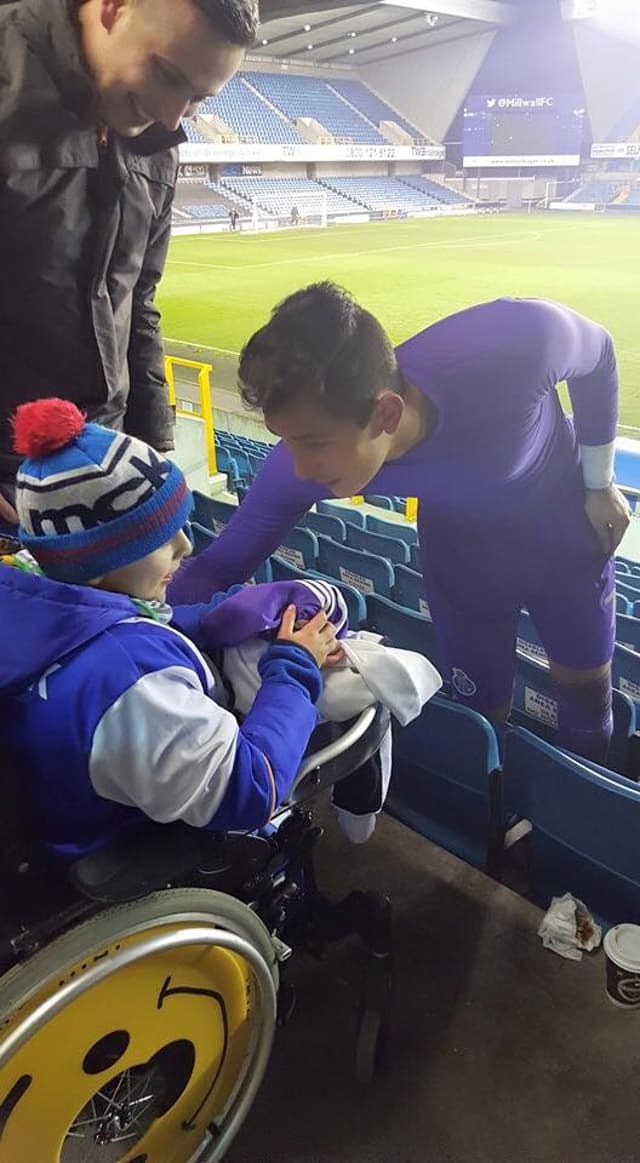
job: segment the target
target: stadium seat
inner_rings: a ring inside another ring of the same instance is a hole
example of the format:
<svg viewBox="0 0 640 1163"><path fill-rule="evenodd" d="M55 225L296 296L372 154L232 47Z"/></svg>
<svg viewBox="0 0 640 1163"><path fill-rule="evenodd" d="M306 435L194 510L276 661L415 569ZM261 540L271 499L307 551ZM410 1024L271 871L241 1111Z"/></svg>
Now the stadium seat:
<svg viewBox="0 0 640 1163"><path fill-rule="evenodd" d="M400 538L404 540L409 544L416 543L418 539L417 530L411 525L405 522L397 521L390 521L368 514L366 515L366 528L370 531L384 536Z"/></svg>
<svg viewBox="0 0 640 1163"><path fill-rule="evenodd" d="M406 566L398 566L395 570L394 600L401 605L416 611L428 618L431 618L431 611L424 590L424 584L422 574Z"/></svg>
<svg viewBox="0 0 640 1163"><path fill-rule="evenodd" d="M365 516L360 507L341 505L328 501L319 501L316 505L316 510L320 513L338 517L345 523L351 523L361 528L365 528Z"/></svg>
<svg viewBox="0 0 640 1163"><path fill-rule="evenodd" d="M334 541L342 543L346 538L346 527L345 523L341 518L323 513L307 512L301 520L302 524L316 533L330 537Z"/></svg>
<svg viewBox="0 0 640 1163"><path fill-rule="evenodd" d="M395 564L407 564L409 559L409 548L405 541L398 538L388 537L361 529L354 525L348 524L346 532L346 543L354 548L362 550L388 559Z"/></svg>
<svg viewBox="0 0 640 1163"><path fill-rule="evenodd" d="M616 617L616 640L619 644L627 647L640 653L640 619L624 614L618 614Z"/></svg>
<svg viewBox="0 0 640 1163"><path fill-rule="evenodd" d="M424 134L375 94L361 80L343 79L337 76L331 78L331 87L342 96L372 122L378 126L382 120L392 121L412 137L414 141L424 141Z"/></svg>
<svg viewBox="0 0 640 1163"><path fill-rule="evenodd" d="M634 603L630 602L628 598L619 593L616 593L616 614L635 618L637 616L634 610Z"/></svg>
<svg viewBox="0 0 640 1163"><path fill-rule="evenodd" d="M195 521L190 521L190 528L193 547L193 553L195 557L202 551L210 546L216 539L217 535Z"/></svg>
<svg viewBox="0 0 640 1163"><path fill-rule="evenodd" d="M506 807L532 823L532 831L528 841L529 894L544 909L553 897L569 891L585 902L589 908L609 923L640 922L640 866L638 860L638 829L640 822L640 790L636 784L612 772L566 754L526 730L515 728L507 731L504 749L504 802Z"/></svg>
<svg viewBox="0 0 640 1163"><path fill-rule="evenodd" d="M364 494L364 501L372 506L388 510L393 510L393 503L390 497L379 495L372 495Z"/></svg>
<svg viewBox="0 0 640 1163"><path fill-rule="evenodd" d="M640 655L632 648L616 643L612 664L612 675L614 687L631 698L636 708L637 714L640 718Z"/></svg>
<svg viewBox="0 0 640 1163"><path fill-rule="evenodd" d="M323 536L319 537L318 567L321 572L353 586L363 594L378 593L391 598L394 584L394 570L388 560L376 557L348 546L340 545Z"/></svg>
<svg viewBox="0 0 640 1163"><path fill-rule="evenodd" d="M413 650L423 654L438 668L439 665L432 622L422 614L402 606L391 600L376 594L369 594L366 599L366 628L379 634L393 645L401 649Z"/></svg>
<svg viewBox="0 0 640 1163"><path fill-rule="evenodd" d="M619 576L616 577L616 594L623 597L632 604L640 600L640 578L634 578L633 575L629 575L629 578L622 582Z"/></svg>
<svg viewBox="0 0 640 1163"><path fill-rule="evenodd" d="M546 661L547 656L532 618L527 611L523 610L520 614L517 635L517 649L527 656Z"/></svg>
<svg viewBox="0 0 640 1163"><path fill-rule="evenodd" d="M415 542L410 545L410 567L422 574L422 563L420 559L420 548L418 542Z"/></svg>
<svg viewBox="0 0 640 1163"><path fill-rule="evenodd" d="M518 653L511 718L511 722L525 727L550 742L555 742L557 727L557 699L551 682L548 666ZM636 717L634 703L628 695L614 688L613 695L613 709L614 729L609 751L608 763L613 770L624 775L628 773L630 765L630 741L636 729Z"/></svg>
<svg viewBox="0 0 640 1163"><path fill-rule="evenodd" d="M394 727L394 773L386 806L388 812L412 829L476 867L493 871L498 865L497 848L502 845L504 832L501 808L499 759L497 739L493 728L486 719L475 711L437 695L423 710L418 719L405 727Z"/></svg>
<svg viewBox="0 0 640 1163"><path fill-rule="evenodd" d="M318 563L318 537L309 529L297 527L289 532L275 552L280 557L301 570L317 569Z"/></svg>
<svg viewBox="0 0 640 1163"><path fill-rule="evenodd" d="M238 506L212 498L197 490L193 490L193 499L194 503L193 514L194 521L205 528L218 534L237 511Z"/></svg>

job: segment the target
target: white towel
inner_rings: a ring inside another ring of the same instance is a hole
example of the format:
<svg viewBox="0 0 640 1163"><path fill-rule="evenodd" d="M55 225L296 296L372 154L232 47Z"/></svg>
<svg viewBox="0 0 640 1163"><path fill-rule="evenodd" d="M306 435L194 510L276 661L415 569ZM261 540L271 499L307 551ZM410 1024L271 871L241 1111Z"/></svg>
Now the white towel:
<svg viewBox="0 0 640 1163"><path fill-rule="evenodd" d="M379 636L366 631L349 634L340 641L345 657L339 664L324 671L324 688L318 703L319 714L326 721L341 722L357 716L367 707L380 701L403 726L416 718L425 704L442 686L441 675L425 657L417 653L383 646ZM234 691L236 709L244 715L249 711L261 682L257 666L269 643L262 638L254 637L238 646L224 650L223 670ZM376 811L359 815L337 807L339 826L352 843L364 843L374 832ZM379 812L386 798L392 771L392 755L391 732L389 728L380 747L382 790Z"/></svg>

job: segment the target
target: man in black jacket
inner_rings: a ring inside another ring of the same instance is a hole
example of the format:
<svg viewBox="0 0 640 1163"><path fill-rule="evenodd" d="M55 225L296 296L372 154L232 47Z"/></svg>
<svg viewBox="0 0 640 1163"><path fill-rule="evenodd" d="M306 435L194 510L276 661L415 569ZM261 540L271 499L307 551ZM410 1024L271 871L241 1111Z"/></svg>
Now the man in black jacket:
<svg viewBox="0 0 640 1163"><path fill-rule="evenodd" d="M179 120L208 95L218 93L240 66L246 48L253 42L258 22L257 0L21 0L0 7L0 519L8 520L17 460L11 451L9 417L20 402L60 394L78 404L91 419L142 438L161 452L173 447L173 416L168 402L155 291L165 264L177 167L177 145L183 138Z"/></svg>

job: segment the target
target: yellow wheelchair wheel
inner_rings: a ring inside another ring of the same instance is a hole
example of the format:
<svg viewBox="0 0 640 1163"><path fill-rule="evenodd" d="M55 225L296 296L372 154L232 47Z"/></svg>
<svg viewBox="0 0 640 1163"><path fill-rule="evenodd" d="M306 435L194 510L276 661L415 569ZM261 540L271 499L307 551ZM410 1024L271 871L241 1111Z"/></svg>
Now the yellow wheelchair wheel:
<svg viewBox="0 0 640 1163"><path fill-rule="evenodd" d="M246 905L224 894L202 889L176 889L103 912L76 927L0 978L0 1160L4 1163L172 1163L210 1163L222 1159L253 1101L269 1057L275 1026L278 973L272 942L264 925Z"/></svg>

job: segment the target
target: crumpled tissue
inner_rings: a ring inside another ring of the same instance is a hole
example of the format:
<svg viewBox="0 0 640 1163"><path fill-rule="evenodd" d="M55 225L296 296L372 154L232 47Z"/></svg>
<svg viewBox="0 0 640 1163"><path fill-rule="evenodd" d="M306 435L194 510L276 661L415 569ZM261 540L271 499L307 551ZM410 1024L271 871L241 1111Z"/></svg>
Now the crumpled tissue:
<svg viewBox="0 0 640 1163"><path fill-rule="evenodd" d="M594 921L589 911L584 903L567 892L564 896L552 898L551 904L540 925L538 934L542 939L543 945L565 958L578 961L582 959L583 951L589 952L597 948L601 941L601 928Z"/></svg>

